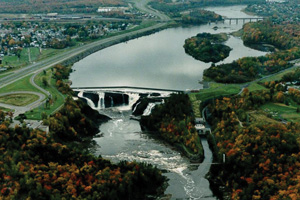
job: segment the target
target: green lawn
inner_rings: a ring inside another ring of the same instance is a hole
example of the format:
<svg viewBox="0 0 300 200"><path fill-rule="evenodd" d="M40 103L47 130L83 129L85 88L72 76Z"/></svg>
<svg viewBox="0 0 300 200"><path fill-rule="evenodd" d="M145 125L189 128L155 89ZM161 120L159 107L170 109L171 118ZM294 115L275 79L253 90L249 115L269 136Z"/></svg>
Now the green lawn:
<svg viewBox="0 0 300 200"><path fill-rule="evenodd" d="M38 100L39 98L39 96L32 94L25 94L22 93L18 94L14 94L3 96L0 97L0 103L3 103L16 106L24 106L34 102Z"/></svg>
<svg viewBox="0 0 300 200"><path fill-rule="evenodd" d="M39 90L32 85L31 85L30 81L30 77L33 75L31 74L13 83L2 88L0 88L0 94L14 91L27 91L40 92L40 90Z"/></svg>
<svg viewBox="0 0 300 200"><path fill-rule="evenodd" d="M268 103L260 107L263 110L273 116L272 117L272 118L277 120L284 119L288 121L295 122L299 122L300 118L300 113L298 113L296 112L297 108L296 106L288 106L284 104L278 103Z"/></svg>
<svg viewBox="0 0 300 200"><path fill-rule="evenodd" d="M249 91L252 92L250 91L264 90L268 90L268 89L257 83L251 83L248 87Z"/></svg>
<svg viewBox="0 0 300 200"><path fill-rule="evenodd" d="M238 94L241 89L239 85L233 85L229 84L231 85L225 85L222 87L214 88L204 89L197 93L193 93L191 94L192 96L195 95L195 98L198 100L204 101L209 99L216 98L222 96L226 96L236 94Z"/></svg>
<svg viewBox="0 0 300 200"><path fill-rule="evenodd" d="M12 72L8 72L6 73L0 73L0 78L7 76L11 74L12 74Z"/></svg>
<svg viewBox="0 0 300 200"><path fill-rule="evenodd" d="M30 64L29 59L29 51L30 53L31 62L36 61L38 58L40 54L39 52L39 48L35 47L31 47L29 48L23 48L22 52L21 53L20 59L16 56L4 56L3 60L3 64L6 65L8 65L14 67L21 67Z"/></svg>
<svg viewBox="0 0 300 200"><path fill-rule="evenodd" d="M67 97L63 95L54 87L55 85L55 81L52 77L52 73L51 69L50 69L46 71L46 74L43 73L45 72L42 72L34 78L37 85L50 92L51 95L53 100L53 104L49 107L51 108L45 108L45 105L39 106L41 107L36 108L31 111L25 113L25 114L28 119L32 119L41 120L41 113L45 112L47 115L51 115L55 111L61 106L65 103L64 98ZM42 80L44 78L49 81L52 83L47 86L44 85Z"/></svg>
<svg viewBox="0 0 300 200"><path fill-rule="evenodd" d="M11 111L11 109L3 108L5 107L0 107L0 110L6 112Z"/></svg>
<svg viewBox="0 0 300 200"><path fill-rule="evenodd" d="M295 70L295 68L291 69L290 69L283 72L279 73L275 75L273 75L267 78L262 80L261 82L266 82L280 80L283 76L284 75Z"/></svg>

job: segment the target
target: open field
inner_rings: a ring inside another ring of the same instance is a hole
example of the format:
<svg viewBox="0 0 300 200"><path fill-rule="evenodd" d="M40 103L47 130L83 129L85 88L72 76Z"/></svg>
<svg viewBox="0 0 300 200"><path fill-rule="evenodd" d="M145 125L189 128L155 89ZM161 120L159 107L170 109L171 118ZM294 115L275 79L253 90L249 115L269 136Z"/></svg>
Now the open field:
<svg viewBox="0 0 300 200"><path fill-rule="evenodd" d="M236 94L238 94L241 89L240 86L236 85L224 85L223 87L208 89L204 89L197 93L192 93L189 95L194 96L195 96L194 99L204 101L209 99L216 98L222 96L226 96Z"/></svg>
<svg viewBox="0 0 300 200"><path fill-rule="evenodd" d="M12 74L12 72L8 72L6 73L0 73L0 78L4 77L8 75Z"/></svg>
<svg viewBox="0 0 300 200"><path fill-rule="evenodd" d="M267 117L266 113L262 111L254 111L253 113L253 111L248 113L252 124L259 124L276 123L280 123L274 119Z"/></svg>
<svg viewBox="0 0 300 200"><path fill-rule="evenodd" d="M24 106L34 102L38 100L39 98L39 96L32 94L25 94L21 93L23 94L12 94L0 97L0 103L2 103L17 106Z"/></svg>
<svg viewBox="0 0 300 200"><path fill-rule="evenodd" d="M295 68L291 68L293 69L289 69L275 75L274 75L262 80L261 82L265 82L280 80L283 76L284 75L295 70Z"/></svg>
<svg viewBox="0 0 300 200"><path fill-rule="evenodd" d="M247 88L248 88L250 92L260 90L269 90L267 88L263 87L263 86L258 84L258 83L253 82L253 83L250 84Z"/></svg>
<svg viewBox="0 0 300 200"><path fill-rule="evenodd" d="M30 77L33 75L29 75L17 81L6 86L2 88L0 88L0 94L2 93L6 93L16 91L27 91L40 92L40 90L39 90L33 86L30 82Z"/></svg>
<svg viewBox="0 0 300 200"><path fill-rule="evenodd" d="M300 118L300 113L298 113L296 112L297 108L296 106L288 106L284 104L280 103L268 103L262 106L261 105L261 109L268 113L273 119L277 120L281 120L281 119L293 122L299 122Z"/></svg>
<svg viewBox="0 0 300 200"><path fill-rule="evenodd" d="M40 55L39 48L31 47L29 48L23 48L23 51L22 49L20 59L16 56L4 56L3 60L3 64L6 65L13 67L21 67L30 64L30 62L36 61Z"/></svg>
<svg viewBox="0 0 300 200"><path fill-rule="evenodd" d="M10 111L12 110L2 107L0 107L0 110L6 112Z"/></svg>

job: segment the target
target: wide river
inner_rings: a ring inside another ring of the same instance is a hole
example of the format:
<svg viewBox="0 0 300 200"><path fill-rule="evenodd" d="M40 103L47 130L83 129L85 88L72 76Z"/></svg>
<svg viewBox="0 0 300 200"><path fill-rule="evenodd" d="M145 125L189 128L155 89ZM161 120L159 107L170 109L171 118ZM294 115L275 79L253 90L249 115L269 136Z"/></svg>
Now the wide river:
<svg viewBox="0 0 300 200"><path fill-rule="evenodd" d="M131 86L168 89L178 89L182 90L191 89L200 89L203 87L197 82L202 79L203 70L209 67L211 64L198 61L185 54L183 46L185 39L202 32L217 33L223 32L228 33L236 31L242 28L242 20L236 25L234 20L231 25L228 22L216 24L187 27L170 28L148 36L146 36L110 47L95 53L74 64L75 71L71 74L70 78L74 87ZM205 138L202 139L205 153L205 161L201 164L195 165L191 165L188 159L180 155L180 153L164 143L154 139L142 132L138 122L130 119L131 111L118 108L101 109L98 111L112 117L113 119L101 125L100 130L105 136L95 139L99 147L93 151L96 155L100 154L104 157L116 162L123 160L133 160L150 163L167 172L163 173L169 178L169 186L165 193L172 195L172 199L216 199L210 190L209 183L205 177L209 170L212 160L212 153L209 148ZM264 55L265 53L245 47L241 39L231 36L226 44L233 49L228 58L221 62L226 63L245 56L257 56ZM240 11L245 7L243 6L231 6L229 7L215 7L207 9L228 17L252 17ZM219 28L216 30L212 29L215 25Z"/></svg>

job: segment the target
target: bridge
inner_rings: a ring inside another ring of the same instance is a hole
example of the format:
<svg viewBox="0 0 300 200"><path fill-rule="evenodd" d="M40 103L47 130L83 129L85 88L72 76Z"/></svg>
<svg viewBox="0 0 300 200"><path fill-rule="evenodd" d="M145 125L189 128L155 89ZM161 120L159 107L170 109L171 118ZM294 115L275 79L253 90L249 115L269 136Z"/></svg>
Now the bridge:
<svg viewBox="0 0 300 200"><path fill-rule="evenodd" d="M232 21L235 21L237 25L239 22L240 21L242 21L244 24L246 21L251 22L253 21L254 22L260 21L266 19L263 17L254 17L238 18L230 18L224 17L223 20L223 22L228 21L229 21L229 25L230 23L231 25Z"/></svg>

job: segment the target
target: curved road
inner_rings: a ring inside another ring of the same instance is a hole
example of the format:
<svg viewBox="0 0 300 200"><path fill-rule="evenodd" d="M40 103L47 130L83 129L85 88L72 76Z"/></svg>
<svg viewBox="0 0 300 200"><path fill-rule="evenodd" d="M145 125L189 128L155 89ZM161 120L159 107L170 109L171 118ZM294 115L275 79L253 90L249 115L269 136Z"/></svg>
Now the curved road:
<svg viewBox="0 0 300 200"><path fill-rule="evenodd" d="M162 21L167 22L165 21L169 21L172 19L166 15L152 8L150 8L146 5L151 1L147 0L140 0L137 2L135 2L135 6L140 10L153 15L157 16Z"/></svg>
<svg viewBox="0 0 300 200"><path fill-rule="evenodd" d="M4 93L0 94L0 97L3 96L15 94L31 94L39 96L39 99L30 104L29 104L25 106L17 106L1 103L0 104L1 107L4 107L10 109L15 110L14 115L17 116L22 113L24 113L40 105L40 101L41 103L45 98L46 96L44 94L36 92L28 91L16 91L12 92Z"/></svg>

